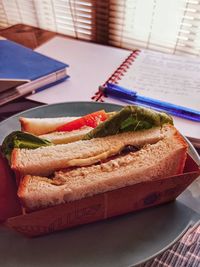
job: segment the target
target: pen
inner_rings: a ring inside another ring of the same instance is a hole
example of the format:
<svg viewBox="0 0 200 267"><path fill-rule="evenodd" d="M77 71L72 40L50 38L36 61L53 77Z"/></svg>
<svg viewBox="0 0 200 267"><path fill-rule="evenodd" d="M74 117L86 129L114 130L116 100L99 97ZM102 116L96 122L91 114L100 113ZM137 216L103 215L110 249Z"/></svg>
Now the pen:
<svg viewBox="0 0 200 267"><path fill-rule="evenodd" d="M114 97L123 101L127 100L136 103L141 104L157 109L168 112L169 114L195 121L200 122L200 111L195 110L185 107L158 100L140 95L135 91L133 91L111 83L108 83L104 86L100 86L99 90L106 94L104 95L109 95Z"/></svg>

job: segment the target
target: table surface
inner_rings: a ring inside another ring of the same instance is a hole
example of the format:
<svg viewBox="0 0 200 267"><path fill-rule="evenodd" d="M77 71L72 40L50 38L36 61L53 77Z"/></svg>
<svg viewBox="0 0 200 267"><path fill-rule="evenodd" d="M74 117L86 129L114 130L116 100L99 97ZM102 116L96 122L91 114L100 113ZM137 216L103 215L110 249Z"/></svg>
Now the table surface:
<svg viewBox="0 0 200 267"><path fill-rule="evenodd" d="M10 40L14 41L32 49L36 48L40 45L46 42L55 36L61 34L56 34L56 33L34 27L21 24L18 24L5 29L0 29L0 36ZM193 266L191 263L188 258L184 265L180 265L180 261L181 259L183 264L183 258L186 256L181 253L177 254L177 250L184 244L186 247L188 244L188 239L190 235L190 245L191 243L191 235L193 238L193 246L199 244L200 238L200 226L196 226L196 229L191 230L171 249L162 254L161 256L156 258L152 261L146 264L145 266ZM17 113L34 107L43 105L40 103L28 100L22 97L22 98L13 101L0 107L0 121L1 121ZM194 254L193 260L192 264L196 258L200 257L199 252L200 254L200 246L197 254ZM191 246L184 248L189 252ZM173 261L169 261L169 257L173 257ZM198 153L200 154L200 149L197 149Z"/></svg>

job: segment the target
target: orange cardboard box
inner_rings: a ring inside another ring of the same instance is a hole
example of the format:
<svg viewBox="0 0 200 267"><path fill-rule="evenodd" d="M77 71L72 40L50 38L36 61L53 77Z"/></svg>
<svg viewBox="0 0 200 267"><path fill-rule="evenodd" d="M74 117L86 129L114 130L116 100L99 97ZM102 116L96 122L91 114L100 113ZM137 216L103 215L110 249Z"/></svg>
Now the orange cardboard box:
<svg viewBox="0 0 200 267"><path fill-rule="evenodd" d="M4 221L4 225L30 237L43 235L56 231L109 218L164 203L174 200L182 192L200 175L200 168L189 155L188 155L183 174L176 176L168 177L149 182L144 182L122 188L79 200L24 214L17 198L17 187L15 183L15 178L6 161L0 156L0 185L1 183L0 190L0 221Z"/></svg>

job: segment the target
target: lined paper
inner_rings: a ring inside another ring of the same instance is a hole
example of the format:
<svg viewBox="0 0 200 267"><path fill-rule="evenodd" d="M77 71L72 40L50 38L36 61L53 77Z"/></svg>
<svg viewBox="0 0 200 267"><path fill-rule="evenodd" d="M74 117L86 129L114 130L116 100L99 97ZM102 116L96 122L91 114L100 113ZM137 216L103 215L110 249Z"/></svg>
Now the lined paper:
<svg viewBox="0 0 200 267"><path fill-rule="evenodd" d="M175 104L195 109L200 111L200 60L196 58L171 55L155 52L147 50L142 50L137 57L126 73L119 82L118 84L124 87L135 90L140 94L146 96L161 100Z"/></svg>

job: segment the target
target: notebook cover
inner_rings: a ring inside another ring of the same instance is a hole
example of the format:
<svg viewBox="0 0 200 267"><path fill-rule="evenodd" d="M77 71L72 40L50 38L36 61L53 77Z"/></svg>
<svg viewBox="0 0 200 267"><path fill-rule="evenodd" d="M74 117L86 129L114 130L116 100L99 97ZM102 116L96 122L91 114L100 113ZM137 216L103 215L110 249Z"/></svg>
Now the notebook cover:
<svg viewBox="0 0 200 267"><path fill-rule="evenodd" d="M11 41L7 40L0 40L0 79L22 79L31 80L31 81L55 72L62 69L68 67L68 65L43 55L23 46Z"/></svg>

